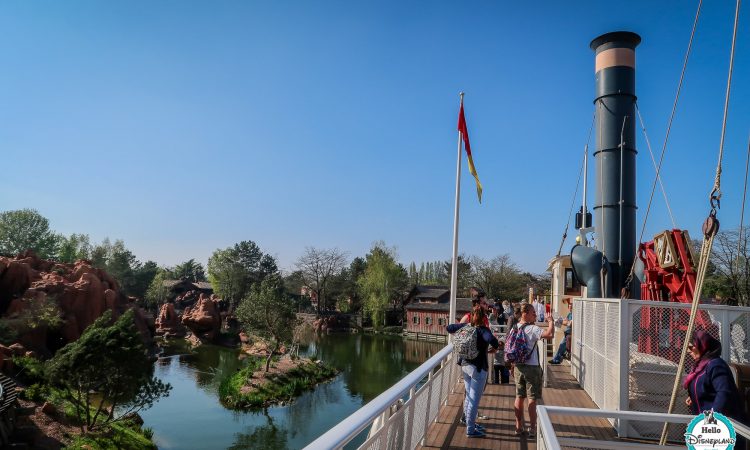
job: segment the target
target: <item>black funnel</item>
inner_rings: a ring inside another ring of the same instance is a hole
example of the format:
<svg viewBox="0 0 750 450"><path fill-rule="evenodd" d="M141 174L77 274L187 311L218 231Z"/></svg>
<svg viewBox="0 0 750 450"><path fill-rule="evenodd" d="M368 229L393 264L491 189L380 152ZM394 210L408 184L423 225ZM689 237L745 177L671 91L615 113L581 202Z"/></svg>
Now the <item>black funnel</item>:
<svg viewBox="0 0 750 450"><path fill-rule="evenodd" d="M618 295L632 266L636 250L636 141L635 48L642 40L636 33L621 31L604 34L591 41L591 47L596 53L595 75L596 85L596 95L595 99L597 139L594 153L596 172L596 197L593 215L596 232L596 248L603 253L610 265L608 277L611 281L612 290L605 295ZM589 289L589 297L595 297Z"/></svg>

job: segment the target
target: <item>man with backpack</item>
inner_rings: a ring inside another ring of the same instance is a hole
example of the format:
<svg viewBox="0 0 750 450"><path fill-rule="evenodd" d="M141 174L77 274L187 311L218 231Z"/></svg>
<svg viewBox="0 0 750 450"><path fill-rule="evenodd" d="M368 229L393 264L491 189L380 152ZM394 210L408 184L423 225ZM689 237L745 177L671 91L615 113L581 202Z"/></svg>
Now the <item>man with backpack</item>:
<svg viewBox="0 0 750 450"><path fill-rule="evenodd" d="M532 304L524 303L517 308L521 319L509 332L506 340L505 351L505 359L515 365L514 375L516 387L516 398L514 404L514 409L516 420L516 435L527 433L532 437L535 435L537 419L536 408L537 401L542 399L542 371L537 350L537 344L540 339L550 339L554 334L554 321L550 315L547 319L548 327L544 330L535 324L536 320L536 310ZM524 401L528 397L528 406L530 426L526 432L524 428Z"/></svg>

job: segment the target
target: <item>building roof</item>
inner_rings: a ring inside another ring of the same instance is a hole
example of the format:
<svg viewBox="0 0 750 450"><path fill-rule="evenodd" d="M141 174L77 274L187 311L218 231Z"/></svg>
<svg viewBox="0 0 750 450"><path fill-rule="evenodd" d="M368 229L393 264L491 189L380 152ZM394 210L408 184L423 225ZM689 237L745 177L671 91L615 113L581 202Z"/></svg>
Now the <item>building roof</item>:
<svg viewBox="0 0 750 450"><path fill-rule="evenodd" d="M196 282L192 284L197 288L201 290L213 290L212 286L210 282Z"/></svg>
<svg viewBox="0 0 750 450"><path fill-rule="evenodd" d="M183 284L187 286L191 286L199 290L213 290L211 283L207 282L191 282L187 280L163 280L163 286L170 289L175 287L175 286Z"/></svg>
<svg viewBox="0 0 750 450"><path fill-rule="evenodd" d="M447 302L450 294L449 288L445 286L435 285L414 285L412 289L410 290L406 301L407 303L422 302Z"/></svg>
<svg viewBox="0 0 750 450"><path fill-rule="evenodd" d="M169 279L163 281L163 286L169 288L173 287L179 284L185 283L189 283L185 280L177 280Z"/></svg>
<svg viewBox="0 0 750 450"><path fill-rule="evenodd" d="M432 311L449 312L450 306L448 302L442 303L414 303L406 305L404 309L412 311L416 310L427 311ZM456 298L456 309L457 313L465 313L471 311L471 298Z"/></svg>

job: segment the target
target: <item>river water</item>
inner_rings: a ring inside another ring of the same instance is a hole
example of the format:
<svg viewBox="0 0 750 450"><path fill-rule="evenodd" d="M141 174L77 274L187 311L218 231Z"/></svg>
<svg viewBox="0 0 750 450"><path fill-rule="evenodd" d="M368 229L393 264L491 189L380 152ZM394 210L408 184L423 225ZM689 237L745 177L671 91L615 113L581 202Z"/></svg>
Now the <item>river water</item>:
<svg viewBox="0 0 750 450"><path fill-rule="evenodd" d="M442 348L444 344L409 340L390 336L354 334L334 334L310 338L300 349L300 354L319 359L341 371L335 379L303 394L289 405L240 412L227 409L220 404L217 392L222 379L243 366L236 350L206 345L191 350L181 341L172 342L166 349L165 355L156 362L156 376L173 386L169 397L162 399L151 408L141 413L146 425L154 430L154 440L160 449L297 449L303 447L389 387Z"/></svg>

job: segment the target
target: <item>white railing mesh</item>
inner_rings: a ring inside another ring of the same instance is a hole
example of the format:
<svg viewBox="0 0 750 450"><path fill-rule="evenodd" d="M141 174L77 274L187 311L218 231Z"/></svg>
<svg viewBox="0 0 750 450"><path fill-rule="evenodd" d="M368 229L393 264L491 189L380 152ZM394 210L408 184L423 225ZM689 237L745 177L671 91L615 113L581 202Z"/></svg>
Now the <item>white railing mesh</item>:
<svg viewBox="0 0 750 450"><path fill-rule="evenodd" d="M571 372L599 408L608 410L635 411L666 413L671 395L689 318L690 305L680 303L610 299L575 299L573 311L573 340L571 356ZM695 328L705 330L722 342L722 357L728 361L741 364L750 362L750 308L700 304ZM623 436L650 439L659 439L662 425L653 421L625 420L617 423L618 432ZM685 403L687 392L680 388L673 414L691 414ZM680 441L682 430L672 429L669 438ZM681 380L692 368L692 360L687 358L685 373L679 375Z"/></svg>
<svg viewBox="0 0 750 450"><path fill-rule="evenodd" d="M618 302L603 300L595 302L584 299L577 299L574 303L573 337L571 357L571 365L573 374L592 399L602 409L614 409L618 407L620 393L619 374L619 345L620 327L619 306Z"/></svg>
<svg viewBox="0 0 750 450"><path fill-rule="evenodd" d="M310 444L307 449L340 449L360 435L368 434L359 448L369 450L388 450L413 449L422 442L430 425L437 419L441 406L447 403L448 396L457 384L459 371L449 344L430 359L395 385Z"/></svg>

